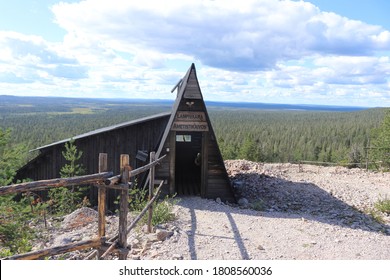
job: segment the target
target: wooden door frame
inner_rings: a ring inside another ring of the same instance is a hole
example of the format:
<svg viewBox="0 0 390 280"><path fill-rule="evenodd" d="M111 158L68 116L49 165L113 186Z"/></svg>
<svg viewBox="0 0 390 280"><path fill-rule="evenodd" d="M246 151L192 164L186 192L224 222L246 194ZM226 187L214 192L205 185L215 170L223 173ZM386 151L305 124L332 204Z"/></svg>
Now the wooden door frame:
<svg viewBox="0 0 390 280"><path fill-rule="evenodd" d="M201 132L202 137L201 144L201 157L202 161L201 166L201 181L200 179L201 184L200 189L201 193L201 197L206 197L207 195L208 160L208 150L209 132ZM170 143L169 148L170 146L170 160L169 167L170 165L169 178L169 192L171 196L177 193L176 180L176 139L177 131L171 131L169 139Z"/></svg>
<svg viewBox="0 0 390 280"><path fill-rule="evenodd" d="M201 197L207 197L207 185L208 179L207 181L208 175L208 150L209 132L202 132L201 155L202 162L201 167L201 184L200 188L201 192Z"/></svg>

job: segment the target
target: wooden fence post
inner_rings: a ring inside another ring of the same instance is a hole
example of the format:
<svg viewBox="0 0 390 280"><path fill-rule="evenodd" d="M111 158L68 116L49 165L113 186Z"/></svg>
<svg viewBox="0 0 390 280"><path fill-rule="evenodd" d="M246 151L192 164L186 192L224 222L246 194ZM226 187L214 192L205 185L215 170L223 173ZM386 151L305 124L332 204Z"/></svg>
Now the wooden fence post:
<svg viewBox="0 0 390 280"><path fill-rule="evenodd" d="M149 179L149 201L151 201L153 197L154 184L155 172L155 166L152 166L149 173L150 178ZM153 210L153 206L151 205L148 211L148 233L151 233L152 231L152 220ZM150 155L150 163L154 162L155 160L155 152L151 152Z"/></svg>
<svg viewBox="0 0 390 280"><path fill-rule="evenodd" d="M120 191L119 222L119 233L118 237L119 253L119 260L126 260L128 254L127 241L127 226L128 204L128 192L129 186L128 188L129 178L129 163L130 159L128 154L121 154L120 159L120 165L122 176L122 184L127 187Z"/></svg>
<svg viewBox="0 0 390 280"><path fill-rule="evenodd" d="M98 187L98 234L99 238L105 237L106 231L106 221L105 217L106 207L106 188L105 184L100 184ZM107 163L107 157L108 157L107 153L99 153L99 162L98 171L99 173L104 172L106 172L108 168ZM100 259L101 255L105 252L100 248L98 250L97 258Z"/></svg>

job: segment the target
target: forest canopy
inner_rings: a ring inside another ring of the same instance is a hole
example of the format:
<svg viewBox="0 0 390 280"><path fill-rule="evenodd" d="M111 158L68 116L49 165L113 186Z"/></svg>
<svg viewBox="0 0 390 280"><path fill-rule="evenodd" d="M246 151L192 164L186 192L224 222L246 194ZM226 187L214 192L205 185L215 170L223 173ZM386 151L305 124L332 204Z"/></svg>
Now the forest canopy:
<svg viewBox="0 0 390 280"><path fill-rule="evenodd" d="M329 111L324 108L316 111L310 110L263 109L246 107L233 104L223 107L219 104L212 103L208 108L209 115L224 159L245 159L266 162L284 162L313 161L339 163L364 162L366 158L367 147L379 133L375 129L381 126L386 110L380 108L349 111L337 110ZM166 101L147 101L83 99L41 98L28 98L24 100L8 98L0 104L0 128L8 132L13 144L20 144L32 149L96 129L147 116L157 113L170 111L173 103Z"/></svg>

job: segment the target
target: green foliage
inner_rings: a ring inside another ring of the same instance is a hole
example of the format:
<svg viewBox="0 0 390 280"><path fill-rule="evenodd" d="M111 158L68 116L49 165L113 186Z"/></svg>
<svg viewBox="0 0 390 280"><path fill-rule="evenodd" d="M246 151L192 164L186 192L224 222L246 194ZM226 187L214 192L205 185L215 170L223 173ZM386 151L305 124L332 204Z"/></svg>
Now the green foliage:
<svg viewBox="0 0 390 280"><path fill-rule="evenodd" d="M77 160L78 162L82 156L83 152L78 150L75 144L74 145L75 140L71 139L69 142L65 143L65 149L62 153L63 156L68 163L64 166L61 168L60 173L61 177L64 178L72 177L84 174L85 171L81 164L77 164Z"/></svg>
<svg viewBox="0 0 390 280"><path fill-rule="evenodd" d="M175 219L175 215L173 212L173 207L176 202L174 199L170 198L168 196L154 204L153 208L152 225L157 225L166 223Z"/></svg>
<svg viewBox="0 0 390 280"><path fill-rule="evenodd" d="M253 136L249 135L247 136L246 136L238 152L238 158L243 159L245 159L253 161L263 161L263 159L262 154L260 149L259 140L255 141Z"/></svg>
<svg viewBox="0 0 390 280"><path fill-rule="evenodd" d="M386 199L381 199L376 202L374 206L377 210L383 213L390 214L390 199L384 198Z"/></svg>
<svg viewBox="0 0 390 280"><path fill-rule="evenodd" d="M28 199L24 196L20 202L15 201L13 195L7 195L5 196L0 196L0 257L4 257L16 254L23 253L30 251L32 247L30 240L34 237L34 232L28 225L30 219L33 215L31 211L31 206ZM11 130L7 129L7 130L0 128L0 186L7 185L12 183L17 170L22 164L25 159L26 150L23 145L16 145L11 143Z"/></svg>
<svg viewBox="0 0 390 280"><path fill-rule="evenodd" d="M384 109L374 109L352 112L275 111L240 109L232 110L226 110L211 108L209 112L212 124L219 141L219 146L224 159L236 159L243 158L255 161L272 162L296 162L301 160L329 162L336 163L353 161L357 163L364 161L365 151L372 133L372 129L379 126L384 114Z"/></svg>
<svg viewBox="0 0 390 280"><path fill-rule="evenodd" d="M140 189L136 187L129 190L128 202L129 204L129 211L140 212L141 212L146 205L148 201L147 200L148 190L144 189Z"/></svg>
<svg viewBox="0 0 390 280"><path fill-rule="evenodd" d="M372 133L373 135L372 145L372 149L373 159L377 161L381 161L382 163L381 165L383 169L388 170L390 169L390 110L388 110L385 115L381 124L377 129L373 129Z"/></svg>
<svg viewBox="0 0 390 280"><path fill-rule="evenodd" d="M251 208L257 211L265 211L266 208L263 200L259 199L251 203Z"/></svg>
<svg viewBox="0 0 390 280"><path fill-rule="evenodd" d="M31 240L35 237L34 230L29 225L29 223L34 216L30 209L31 206L28 199L24 198L17 203L11 195L0 196L0 257L4 257L22 253L29 252L32 248Z"/></svg>
<svg viewBox="0 0 390 280"><path fill-rule="evenodd" d="M176 203L176 200L167 196L163 199L157 199L153 206L152 224L155 225L162 224L174 220L175 216L173 212L172 212L174 204ZM148 190L144 189L136 188L132 188L134 189L129 190L129 195L128 199L129 203L129 211L137 213L141 212L144 209L148 202ZM142 219L143 223L147 223L147 214Z"/></svg>
<svg viewBox="0 0 390 280"><path fill-rule="evenodd" d="M26 156L26 150L24 146L20 144L19 145L11 144L11 129L4 130L0 127L0 186L8 185L11 184L18 168L22 165L25 160Z"/></svg>
<svg viewBox="0 0 390 280"><path fill-rule="evenodd" d="M371 216L375 221L382 224L385 223L384 218L383 220L383 216L381 212L374 208L375 209L369 209L367 212L367 214Z"/></svg>
<svg viewBox="0 0 390 280"><path fill-rule="evenodd" d="M222 155L226 159L248 158L255 161L272 162L295 162L301 160L332 162L350 162L351 157L355 160L358 155L354 152L359 151L361 158L365 156L365 149L372 134L372 128L378 127L384 118L385 110L380 108L351 112L303 111L271 110L236 108L226 108L209 106L208 110ZM125 102L121 101L104 101L85 99L23 99L13 103L6 103L0 107L0 128L4 122L12 129L12 138L15 143L23 143L30 149L93 130L161 112L171 110L171 103L149 103L143 104L132 101ZM116 113L121 110L121 114Z"/></svg>
<svg viewBox="0 0 390 280"><path fill-rule="evenodd" d="M89 205L89 203L85 196L85 191L88 189L75 186L68 188L64 187L58 188L54 188L49 190L49 194L51 201L52 207L51 207L54 212L60 214L66 214L70 213L80 207ZM61 177L65 178L77 176L81 175L85 172L82 164L78 164L77 161L82 157L82 151L78 151L73 139L66 143L65 144L65 150L61 153L67 162L60 170Z"/></svg>
<svg viewBox="0 0 390 280"><path fill-rule="evenodd" d="M362 162L363 158L361 150L356 143L353 146L352 144L349 154L348 162L349 162L348 168L355 168L360 166L358 165Z"/></svg>
<svg viewBox="0 0 390 280"><path fill-rule="evenodd" d="M2 96L0 102L0 127L5 129L4 124L8 127L12 128L11 137L15 143L22 143L27 146L27 149L32 149L96 129L109 126L158 113L169 111L171 108L171 103L164 104L158 103L143 104L136 101L124 101L89 99L49 98L27 97L20 98L14 97L7 101L6 97ZM91 114L85 114L86 111Z"/></svg>

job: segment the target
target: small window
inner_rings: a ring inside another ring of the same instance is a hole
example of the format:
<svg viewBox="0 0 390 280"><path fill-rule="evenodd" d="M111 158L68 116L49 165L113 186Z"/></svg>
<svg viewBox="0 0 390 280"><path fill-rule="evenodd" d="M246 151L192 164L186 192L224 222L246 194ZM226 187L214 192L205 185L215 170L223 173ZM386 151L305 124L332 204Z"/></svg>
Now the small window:
<svg viewBox="0 0 390 280"><path fill-rule="evenodd" d="M176 142L191 142L191 135L176 135Z"/></svg>

